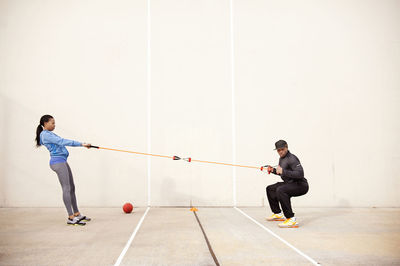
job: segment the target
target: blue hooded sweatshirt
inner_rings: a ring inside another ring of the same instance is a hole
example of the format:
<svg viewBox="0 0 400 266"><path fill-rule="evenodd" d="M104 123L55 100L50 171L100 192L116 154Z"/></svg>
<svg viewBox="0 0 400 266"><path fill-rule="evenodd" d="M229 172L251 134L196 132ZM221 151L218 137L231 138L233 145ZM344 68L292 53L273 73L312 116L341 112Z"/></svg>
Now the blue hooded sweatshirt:
<svg viewBox="0 0 400 266"><path fill-rule="evenodd" d="M46 147L49 150L51 159L50 160L50 165L58 163L66 162L69 155L69 153L65 146L82 146L82 143L77 141L72 140L64 139L52 132L47 130L43 130L40 135L40 143Z"/></svg>

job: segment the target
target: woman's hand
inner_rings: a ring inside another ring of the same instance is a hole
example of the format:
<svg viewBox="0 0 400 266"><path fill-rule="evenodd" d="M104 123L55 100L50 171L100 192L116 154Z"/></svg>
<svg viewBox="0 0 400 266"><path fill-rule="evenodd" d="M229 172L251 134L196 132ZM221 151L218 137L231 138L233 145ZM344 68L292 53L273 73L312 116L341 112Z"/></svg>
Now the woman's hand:
<svg viewBox="0 0 400 266"><path fill-rule="evenodd" d="M91 146L91 144L83 143L82 146L85 147L89 149Z"/></svg>

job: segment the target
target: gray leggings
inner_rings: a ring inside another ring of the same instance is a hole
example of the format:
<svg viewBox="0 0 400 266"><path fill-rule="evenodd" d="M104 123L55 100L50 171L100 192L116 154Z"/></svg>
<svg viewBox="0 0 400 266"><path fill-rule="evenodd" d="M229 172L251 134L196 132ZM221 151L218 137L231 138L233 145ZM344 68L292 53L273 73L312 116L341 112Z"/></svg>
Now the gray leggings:
<svg viewBox="0 0 400 266"><path fill-rule="evenodd" d="M77 205L77 203L75 193L75 186L74 184L72 172L67 162L63 163L58 163L51 165L50 166L51 169L57 173L59 181L62 187L63 193L63 200L69 216L72 216L74 213L79 212Z"/></svg>

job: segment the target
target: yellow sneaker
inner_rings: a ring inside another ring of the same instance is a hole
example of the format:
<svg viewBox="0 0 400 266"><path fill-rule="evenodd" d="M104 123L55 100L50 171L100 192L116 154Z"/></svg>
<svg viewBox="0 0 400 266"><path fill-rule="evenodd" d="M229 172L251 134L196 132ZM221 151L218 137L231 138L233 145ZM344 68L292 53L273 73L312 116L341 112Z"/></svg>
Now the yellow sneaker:
<svg viewBox="0 0 400 266"><path fill-rule="evenodd" d="M283 214L279 213L281 214L273 214L265 219L268 221L283 221L285 220Z"/></svg>
<svg viewBox="0 0 400 266"><path fill-rule="evenodd" d="M295 217L287 219L282 223L281 223L277 225L281 228L297 228L299 227L299 223L297 222Z"/></svg>

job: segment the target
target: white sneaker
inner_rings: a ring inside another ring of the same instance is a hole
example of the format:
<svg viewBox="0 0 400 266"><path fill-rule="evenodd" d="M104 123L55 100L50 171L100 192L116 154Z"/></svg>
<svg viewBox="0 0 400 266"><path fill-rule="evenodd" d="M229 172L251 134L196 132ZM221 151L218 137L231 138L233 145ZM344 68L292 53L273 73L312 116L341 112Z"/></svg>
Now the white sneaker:
<svg viewBox="0 0 400 266"><path fill-rule="evenodd" d="M73 219L68 218L67 221L67 225L71 225L78 226L76 225L83 226L87 224L85 223L80 221L78 217L74 217Z"/></svg>
<svg viewBox="0 0 400 266"><path fill-rule="evenodd" d="M278 224L279 227L284 228L297 228L299 227L299 223L297 221L295 217L294 217L287 219L285 222Z"/></svg>
<svg viewBox="0 0 400 266"><path fill-rule="evenodd" d="M283 214L281 213L277 214L273 214L265 219L268 221L283 221L285 220Z"/></svg>
<svg viewBox="0 0 400 266"><path fill-rule="evenodd" d="M91 221L91 218L88 217L81 214L77 216L74 217L77 218L79 219L79 221L87 222Z"/></svg>

